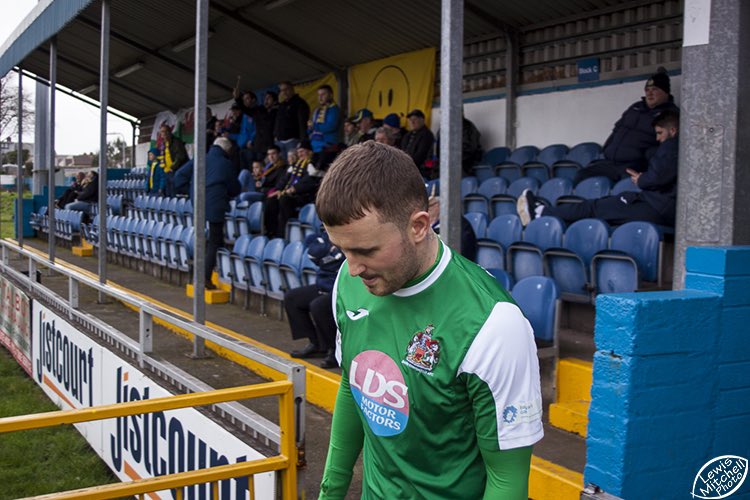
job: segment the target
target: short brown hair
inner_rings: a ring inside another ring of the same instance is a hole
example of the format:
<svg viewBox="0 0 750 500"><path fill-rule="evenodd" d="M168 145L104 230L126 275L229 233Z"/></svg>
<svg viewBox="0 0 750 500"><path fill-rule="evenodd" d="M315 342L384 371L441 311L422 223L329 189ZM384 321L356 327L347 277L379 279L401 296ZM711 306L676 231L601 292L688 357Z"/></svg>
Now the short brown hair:
<svg viewBox="0 0 750 500"><path fill-rule="evenodd" d="M411 157L402 151L390 146L370 141L347 148L333 163L324 177L316 198L316 206L319 217L327 226L340 226L362 218L366 211L377 211L382 222L391 222L400 227L404 227L415 210L427 210L427 196L424 181Z"/></svg>

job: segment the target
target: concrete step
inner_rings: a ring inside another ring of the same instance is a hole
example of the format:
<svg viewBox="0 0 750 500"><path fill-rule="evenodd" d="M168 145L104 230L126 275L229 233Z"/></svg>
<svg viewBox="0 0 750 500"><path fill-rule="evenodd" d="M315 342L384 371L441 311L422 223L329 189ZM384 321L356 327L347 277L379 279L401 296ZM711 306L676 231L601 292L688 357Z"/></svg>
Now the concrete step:
<svg viewBox="0 0 750 500"><path fill-rule="evenodd" d="M566 358L558 361L557 378L557 401L549 406L549 423L556 427L585 437L588 423L588 411L591 399L590 393L593 374L593 363L574 358Z"/></svg>

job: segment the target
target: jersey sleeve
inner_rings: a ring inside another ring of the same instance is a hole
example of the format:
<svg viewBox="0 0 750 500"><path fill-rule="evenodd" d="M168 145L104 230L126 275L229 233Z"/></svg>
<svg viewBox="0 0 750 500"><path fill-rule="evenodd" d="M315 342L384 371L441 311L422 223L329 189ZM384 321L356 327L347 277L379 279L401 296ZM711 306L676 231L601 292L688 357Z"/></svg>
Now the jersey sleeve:
<svg viewBox="0 0 750 500"><path fill-rule="evenodd" d="M528 485L532 448L529 446L510 450L490 451L480 449L487 473L487 479L483 498L488 500L501 498L507 500L526 500L528 496Z"/></svg>
<svg viewBox="0 0 750 500"><path fill-rule="evenodd" d="M539 367L532 327L517 306L509 302L498 302L495 306L468 349L456 375L464 377L473 408L477 439L480 448L487 451L513 449L532 445L543 437L541 392Z"/></svg>

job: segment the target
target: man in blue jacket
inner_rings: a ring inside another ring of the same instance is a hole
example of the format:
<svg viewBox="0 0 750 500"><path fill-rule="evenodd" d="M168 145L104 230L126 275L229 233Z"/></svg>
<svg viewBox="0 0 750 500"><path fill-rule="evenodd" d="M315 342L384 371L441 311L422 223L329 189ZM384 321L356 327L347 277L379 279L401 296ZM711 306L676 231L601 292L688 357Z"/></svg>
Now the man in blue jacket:
<svg viewBox="0 0 750 500"><path fill-rule="evenodd" d="M644 173L628 168L626 172L641 192L624 192L618 195L552 207L545 207L527 188L517 201L517 210L524 226L537 217L543 215L555 216L569 223L585 218L598 218L615 225L633 221L645 221L667 226L674 226L675 220L678 162L678 143L679 111L668 110L661 113L653 122L656 138L660 145L650 160L648 168Z"/></svg>
<svg viewBox="0 0 750 500"><path fill-rule="evenodd" d="M238 180L234 173L233 165L229 158L229 154L232 148L231 140L220 136L209 149L206 158L205 207L205 214L206 220L209 224L209 230L205 260L205 289L216 289L211 281L211 277L216 261L217 250L223 245L223 230L225 214L230 209L229 200L239 194L241 188ZM176 190L183 193L189 193L193 199L193 188L192 184L194 163L191 159L175 175L174 181Z"/></svg>
<svg viewBox="0 0 750 500"><path fill-rule="evenodd" d="M333 314L331 292L339 269L344 260L344 254L330 242L326 233L320 235L311 235L306 238L305 243L310 258L318 267L315 284L292 289L286 292L284 301L293 339L308 338L309 342L304 348L290 352L292 357L297 358L325 357L321 364L322 368L332 368L338 366L334 353L335 347L336 326Z"/></svg>
<svg viewBox="0 0 750 500"><path fill-rule="evenodd" d="M629 168L642 173L648 166L659 145L654 136L652 124L653 120L665 111L680 111L674 103L671 88L670 79L664 68L660 69L646 81L644 92L644 97L629 107L615 124L612 132L603 145L604 160L596 163L579 171L574 180L574 185L591 176L606 176L615 182L628 176L626 169Z"/></svg>

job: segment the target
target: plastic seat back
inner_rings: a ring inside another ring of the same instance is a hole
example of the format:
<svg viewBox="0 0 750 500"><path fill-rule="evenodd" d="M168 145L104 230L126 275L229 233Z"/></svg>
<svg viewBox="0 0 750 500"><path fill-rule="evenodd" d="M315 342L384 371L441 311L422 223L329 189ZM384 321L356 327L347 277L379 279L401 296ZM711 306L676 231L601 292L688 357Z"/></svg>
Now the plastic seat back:
<svg viewBox="0 0 750 500"><path fill-rule="evenodd" d="M485 164L493 166L501 163L507 160L511 153L510 148L502 146L493 148L484 153L480 164Z"/></svg>
<svg viewBox="0 0 750 500"><path fill-rule="evenodd" d="M534 331L535 338L547 342L554 342L557 323L557 301L560 295L554 280L544 276L533 276L524 278L516 283L511 292L512 296L523 313L529 321Z"/></svg>
<svg viewBox="0 0 750 500"><path fill-rule="evenodd" d="M648 222L634 221L622 225L616 228L612 234L609 249L621 251L632 257L637 263L641 278L646 281L653 282L658 281L660 269L660 259L662 235L658 228L653 224Z"/></svg>
<svg viewBox="0 0 750 500"><path fill-rule="evenodd" d="M471 225L477 239L483 238L485 235L487 227L487 215L483 213L479 212L469 212L464 215Z"/></svg>
<svg viewBox="0 0 750 500"><path fill-rule="evenodd" d="M558 198L571 195L573 191L572 181L566 178L558 177L550 179L543 184L536 195L544 202L548 202L549 206L554 206Z"/></svg>
<svg viewBox="0 0 750 500"><path fill-rule="evenodd" d="M637 185L633 183L629 177L620 180L613 186L610 192L611 195L618 195L624 192L640 192L641 190Z"/></svg>

